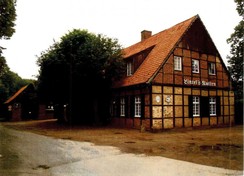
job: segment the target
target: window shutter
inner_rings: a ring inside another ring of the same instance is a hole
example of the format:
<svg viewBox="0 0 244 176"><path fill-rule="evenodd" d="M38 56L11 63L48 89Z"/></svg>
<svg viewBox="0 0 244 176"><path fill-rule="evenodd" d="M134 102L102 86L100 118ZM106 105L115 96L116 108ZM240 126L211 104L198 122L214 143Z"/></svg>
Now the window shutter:
<svg viewBox="0 0 244 176"><path fill-rule="evenodd" d="M218 95L216 98L216 110L217 116L220 116L221 114L221 109L220 98Z"/></svg>
<svg viewBox="0 0 244 176"><path fill-rule="evenodd" d="M208 117L209 115L209 98L207 97L200 97L200 113L201 117Z"/></svg>
<svg viewBox="0 0 244 176"><path fill-rule="evenodd" d="M189 117L191 117L192 119L193 115L193 96L188 96L188 100L189 108L188 107L189 113Z"/></svg>
<svg viewBox="0 0 244 176"><path fill-rule="evenodd" d="M130 96L130 106L129 104L130 110L130 116L132 119L135 115L135 96Z"/></svg>

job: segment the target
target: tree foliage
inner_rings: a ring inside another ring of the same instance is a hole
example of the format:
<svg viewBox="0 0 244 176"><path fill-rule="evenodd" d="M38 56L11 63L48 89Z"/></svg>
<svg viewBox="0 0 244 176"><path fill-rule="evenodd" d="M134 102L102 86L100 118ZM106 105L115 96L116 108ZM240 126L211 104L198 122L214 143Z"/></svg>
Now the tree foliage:
<svg viewBox="0 0 244 176"><path fill-rule="evenodd" d="M227 39L227 43L230 44L231 48L230 52L231 54L232 55L227 57L229 65L228 68L230 72L231 76L233 80L233 87L235 91L236 102L237 101L242 101L243 97L243 51L244 47L243 42L244 38L244 24L243 17L242 19L239 23L234 29L234 31L231 35L230 38ZM235 0L237 7L236 9L240 16L243 16L243 5L244 1L242 0Z"/></svg>
<svg viewBox="0 0 244 176"><path fill-rule="evenodd" d="M15 30L14 25L15 27L16 14L16 10L15 8L16 4L16 0L0 0L0 39L10 39L10 37L14 34ZM0 76L7 70L7 66L5 58L2 55L3 46L0 46Z"/></svg>
<svg viewBox="0 0 244 176"><path fill-rule="evenodd" d="M15 26L16 14L16 10L15 8L16 4L16 0L0 0L0 35L0 39L8 39L12 36L15 31L14 26Z"/></svg>
<svg viewBox="0 0 244 176"><path fill-rule="evenodd" d="M243 32L244 26L244 21L242 21L235 27L234 31L235 31L227 41L227 42L231 44L231 52L230 50L231 56L228 56L228 62L230 66L229 69L231 73L233 79L237 82L243 80L243 42L244 30Z"/></svg>
<svg viewBox="0 0 244 176"><path fill-rule="evenodd" d="M237 9L238 14L243 17L244 13L244 1L242 0L234 0L237 6L236 11Z"/></svg>
<svg viewBox="0 0 244 176"><path fill-rule="evenodd" d="M242 18L238 25L234 28L234 32L231 34L230 38L227 39L227 43L230 44L231 48L230 52L231 56L227 56L229 67L228 65L228 69L231 75L233 88L235 93L235 108L236 122L239 123L243 123L243 118L239 118L240 114L243 114L243 60L244 44L243 46L244 38L244 20L243 22L244 16L244 8L243 10L244 1L242 0L235 0L237 7L236 9L238 13Z"/></svg>
<svg viewBox="0 0 244 176"><path fill-rule="evenodd" d="M51 102L54 104L68 104L71 110L69 115L73 121L92 122L95 120L96 116L101 116L101 114L105 114L104 109L108 109L108 100L110 91L110 87L113 80L118 78L124 69L124 63L122 60L122 50L116 39L109 38L100 34L96 35L85 30L74 29L74 30L63 36L60 42L56 42L47 50L41 53L41 55L38 59L37 63L40 67L40 71L38 81L38 88L39 96L43 98L42 101L47 102Z"/></svg>
<svg viewBox="0 0 244 176"><path fill-rule="evenodd" d="M5 101L17 91L22 87L30 83L34 83L34 80L29 80L23 79L17 74L11 71L6 63L5 57L2 54L2 50L5 48L2 46L0 46L0 103L2 103ZM16 12L16 8L15 10L16 4L16 0L0 0L0 39L10 39L14 33L15 32L15 28Z"/></svg>

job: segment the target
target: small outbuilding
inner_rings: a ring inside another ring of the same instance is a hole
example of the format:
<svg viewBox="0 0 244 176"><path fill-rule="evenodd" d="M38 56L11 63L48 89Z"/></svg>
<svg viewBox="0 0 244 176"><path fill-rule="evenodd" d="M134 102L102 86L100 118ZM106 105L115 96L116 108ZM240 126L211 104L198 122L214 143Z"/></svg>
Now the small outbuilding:
<svg viewBox="0 0 244 176"><path fill-rule="evenodd" d="M3 107L4 105L5 116L7 121L19 121L24 120L37 119L38 115L38 104L36 92L33 84L30 84L25 86L20 89L12 96L6 101L5 101Z"/></svg>
<svg viewBox="0 0 244 176"><path fill-rule="evenodd" d="M227 69L219 53L206 28L198 15L197 15L170 28L153 35L151 31L141 31L141 41L124 49L124 59L127 64L127 72L122 79L114 83L113 88L113 98L111 104L112 123L116 125L132 128L144 128L148 130L156 130L187 127L208 126L229 125L234 123L234 94L231 87L231 79Z"/></svg>

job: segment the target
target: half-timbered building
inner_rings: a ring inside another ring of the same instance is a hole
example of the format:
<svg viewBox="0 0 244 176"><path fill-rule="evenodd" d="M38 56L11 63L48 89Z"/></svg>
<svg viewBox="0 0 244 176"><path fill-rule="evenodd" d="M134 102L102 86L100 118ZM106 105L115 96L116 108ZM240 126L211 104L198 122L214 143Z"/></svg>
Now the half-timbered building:
<svg viewBox="0 0 244 176"><path fill-rule="evenodd" d="M198 15L193 17L159 33L152 35L152 31L141 31L141 41L129 47L124 49L124 59L127 65L127 71L125 76L120 80L114 83L113 88L113 98L111 104L112 124L134 128L145 128L149 130L156 129L167 129L184 127L207 126L214 126L232 124L234 123L234 94L231 88L230 77L226 67L216 47L203 23Z"/></svg>

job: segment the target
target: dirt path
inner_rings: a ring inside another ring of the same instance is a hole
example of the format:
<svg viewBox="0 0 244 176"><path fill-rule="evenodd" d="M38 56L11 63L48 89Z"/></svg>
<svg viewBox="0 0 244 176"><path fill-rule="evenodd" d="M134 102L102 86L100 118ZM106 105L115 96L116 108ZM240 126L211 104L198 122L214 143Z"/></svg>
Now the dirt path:
<svg viewBox="0 0 244 176"><path fill-rule="evenodd" d="M140 132L139 130L114 128L110 127L81 127L77 126L71 127L57 124L55 120L45 120L43 121L14 122L2 123L4 125L15 129L29 131L40 134L57 138L67 139L79 141L83 141L95 143L97 145L105 145L118 147L121 151L130 153L145 154L151 156L161 156L179 160L187 161L199 164L235 170L243 170L243 126L225 127L220 128L182 129L166 131L158 133L144 132Z"/></svg>

